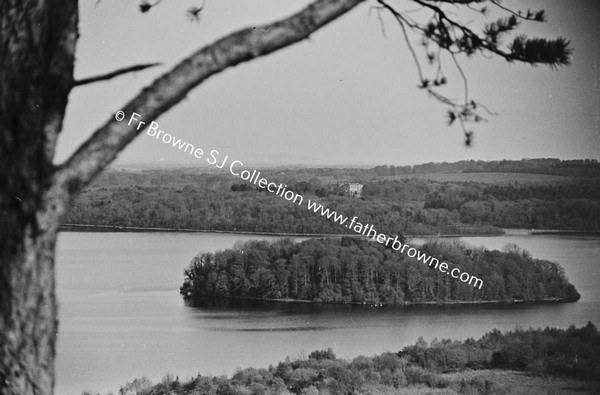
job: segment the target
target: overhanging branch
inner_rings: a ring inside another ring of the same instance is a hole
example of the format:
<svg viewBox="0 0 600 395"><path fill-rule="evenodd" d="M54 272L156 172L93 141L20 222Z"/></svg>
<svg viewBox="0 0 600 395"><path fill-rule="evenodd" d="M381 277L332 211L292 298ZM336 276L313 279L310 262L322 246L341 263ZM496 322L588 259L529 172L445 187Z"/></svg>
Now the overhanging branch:
<svg viewBox="0 0 600 395"><path fill-rule="evenodd" d="M134 98L120 109L129 115L135 112L142 115L146 121L154 120L178 103L195 87L211 76L233 66L273 52L307 38L315 31L349 11L364 0L318 0L290 17L259 27L243 29L201 49L182 61L143 90ZM136 130L137 124L128 126L126 122L118 122L112 117L103 125L84 143L76 151L65 163L59 166L54 179L54 188L58 188L69 196L74 195L117 156L117 154L143 130Z"/></svg>

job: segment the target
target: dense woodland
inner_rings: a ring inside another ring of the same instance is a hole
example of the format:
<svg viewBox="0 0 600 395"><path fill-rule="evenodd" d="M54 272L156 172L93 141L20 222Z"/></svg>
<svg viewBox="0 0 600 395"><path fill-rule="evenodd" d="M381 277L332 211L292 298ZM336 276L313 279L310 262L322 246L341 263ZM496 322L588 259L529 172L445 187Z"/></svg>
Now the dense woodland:
<svg viewBox="0 0 600 395"><path fill-rule="evenodd" d="M331 209L349 217L358 216L361 222L372 224L381 232L392 234L417 235L458 234L502 234L501 228L556 229L600 232L600 177L574 178L555 176L536 182L490 182L487 173L477 174L479 181L439 181L416 177L390 177L387 173L396 173L389 166L370 169L267 169L262 172L268 179L288 185L290 189L309 199L318 199ZM196 170L170 171L107 171L74 202L68 214L66 223L75 224L205 230L308 234L351 234L350 230L275 195L224 172L203 173ZM340 183L349 180L360 181L364 185L361 198L347 196ZM417 165L411 174L420 174L420 166L438 171L459 166L455 164ZM510 168L521 162L503 161L496 164L499 169ZM596 167L596 162L581 162L586 171ZM478 162L464 161L472 170ZM558 161L559 168L569 168L565 162ZM490 162L482 162L481 168L491 168Z"/></svg>
<svg viewBox="0 0 600 395"><path fill-rule="evenodd" d="M255 191L242 191L238 192L202 189L190 187L177 188L150 186L136 186L104 190L93 190L80 197L68 214L67 223L99 225L148 227L182 229L307 234L330 234L353 233L349 229L309 211L306 207L293 204L274 194ZM388 203L377 199L360 199L332 195L326 201L327 207L349 217L358 216L363 224L373 224L378 231L391 234L502 234L501 230L492 226L482 225L476 228L462 224L457 214L444 209L430 208L424 209L412 206L403 207L399 204Z"/></svg>
<svg viewBox="0 0 600 395"><path fill-rule="evenodd" d="M553 328L518 330L503 333L495 329L476 340L471 338L461 342L448 339L427 343L421 337L414 346L409 346L396 353L389 352L371 357L359 356L350 361L336 358L332 349L316 351L303 358L289 359L267 368L246 368L235 373L231 378L199 375L185 382L168 375L161 383L154 385L146 378L137 379L121 387L120 394L135 393L139 395L177 394L278 395L292 394L305 395L332 394L372 394L429 393L426 389L445 389L444 394L506 394L515 393L514 383L496 382L460 372L475 370L481 372L486 369L515 370L538 376L558 376L597 381L587 391L597 390L600 376L600 334L592 322L580 328L557 329Z"/></svg>
<svg viewBox="0 0 600 395"><path fill-rule="evenodd" d="M499 227L512 228L591 230L600 231L600 182L596 179L593 181L553 185L540 185L523 187L512 185L483 185L474 183L446 184L426 195L424 207L442 209L457 214L462 222L472 224L492 224Z"/></svg>
<svg viewBox="0 0 600 395"><path fill-rule="evenodd" d="M330 303L354 303L385 304L502 301L511 302L517 300L533 301L550 299L572 301L579 299L579 294L566 278L563 269L556 263L532 258L527 252L514 245L508 245L504 252L471 248L457 242L450 243L434 242L423 245L420 250L484 281L482 288L475 288L381 244L356 237L309 239L296 244L290 239L274 241L249 241L237 244L234 248L214 253L201 253L193 259L185 274L185 279L180 291L184 299L193 303L205 296L303 300Z"/></svg>

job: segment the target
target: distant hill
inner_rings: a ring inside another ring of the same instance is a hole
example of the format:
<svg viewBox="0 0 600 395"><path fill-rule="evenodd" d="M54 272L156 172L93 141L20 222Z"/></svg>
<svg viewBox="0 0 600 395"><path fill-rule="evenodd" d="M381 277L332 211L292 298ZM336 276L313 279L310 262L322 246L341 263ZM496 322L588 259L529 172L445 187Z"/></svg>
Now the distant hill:
<svg viewBox="0 0 600 395"><path fill-rule="evenodd" d="M430 173L479 173L483 172L506 173L522 173L555 175L585 177L600 177L600 163L594 159L563 160L552 158L540 158L538 159L506 160L497 161L465 160L452 163L433 163L433 162L412 166L378 166L369 170L369 173L380 176L391 175L419 174Z"/></svg>
<svg viewBox="0 0 600 395"><path fill-rule="evenodd" d="M556 158L536 158L532 159L484 161L480 160L465 160L454 162L432 162L414 165L401 166L389 165L381 165L370 168L363 166L325 166L317 167L309 165L304 166L298 165L255 165L261 169L274 173L289 172L296 175L308 173L315 175L324 174L335 177L339 176L346 177L377 176L381 177L390 176L445 173L523 173L583 177L600 177L600 163L595 159L575 159L563 160ZM171 171L175 170L182 173L192 174L203 173L216 173L224 172L211 166L191 167L182 167L174 163L116 165L112 170L141 171L156 170Z"/></svg>

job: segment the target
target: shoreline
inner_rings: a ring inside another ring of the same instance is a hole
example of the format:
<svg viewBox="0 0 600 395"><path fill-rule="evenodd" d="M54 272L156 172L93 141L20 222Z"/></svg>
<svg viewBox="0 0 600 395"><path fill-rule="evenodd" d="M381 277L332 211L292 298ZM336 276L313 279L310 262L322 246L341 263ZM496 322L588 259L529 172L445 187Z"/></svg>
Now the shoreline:
<svg viewBox="0 0 600 395"><path fill-rule="evenodd" d="M198 295L198 299L204 298L232 300L260 302L265 302L291 304L299 304L336 305L357 306L380 307L395 307L418 306L446 306L469 305L521 305L542 304L573 303L577 302L580 298L549 298L530 300L515 300L511 301L503 300L477 301L435 301L413 302L405 302L394 304L359 302L325 302L312 300L294 299L261 298L255 297L227 296L205 295ZM194 305L194 298L187 299L182 295L186 304Z"/></svg>
<svg viewBox="0 0 600 395"><path fill-rule="evenodd" d="M108 225L74 224L61 224L59 231L66 232L74 232L78 231L87 232L162 232L185 233L209 233L240 234L270 236L309 237L361 237L363 236L355 233L304 233L282 232L262 232L230 230L211 230L176 228L148 227ZM442 234L418 234L414 235L410 234L402 235L406 238L443 238L466 237L493 237L517 234L522 235L572 235L591 236L600 235L600 230L573 230L551 229L532 229L532 230L516 228L500 228L504 233ZM517 230L519 233L512 233Z"/></svg>
<svg viewBox="0 0 600 395"><path fill-rule="evenodd" d="M298 237L365 237L361 235L354 233L341 234L337 233L303 233L281 232L261 232L228 230L207 230L176 228L147 227L108 225L72 224L62 224L58 230L62 232L125 232L162 232L185 233L215 233L269 236ZM464 234L433 234L411 235L404 235L405 238L424 238L431 237L440 238L463 237L493 237L506 235L506 231L502 233L486 233Z"/></svg>
<svg viewBox="0 0 600 395"><path fill-rule="evenodd" d="M552 234L561 235L600 235L600 230L533 230L529 233L532 235L554 235Z"/></svg>
<svg viewBox="0 0 600 395"><path fill-rule="evenodd" d="M121 232L125 233L130 232L173 233L211 233L234 234L241 234L265 236L313 237L331 237L354 236L359 237L362 235L354 234L323 234L313 233L259 232L248 231L226 230L208 230L177 228L143 227L128 226L108 225L71 224L70 224L63 224L58 231L71 232L75 232L79 231L86 232Z"/></svg>

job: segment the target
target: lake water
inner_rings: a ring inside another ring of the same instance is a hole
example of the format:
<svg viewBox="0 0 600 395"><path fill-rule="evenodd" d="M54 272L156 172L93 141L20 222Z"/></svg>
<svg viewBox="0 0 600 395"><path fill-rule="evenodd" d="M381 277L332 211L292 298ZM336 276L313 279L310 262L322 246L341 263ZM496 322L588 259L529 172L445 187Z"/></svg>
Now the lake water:
<svg viewBox="0 0 600 395"><path fill-rule="evenodd" d="M600 326L600 237L553 235L529 235L522 232L496 237L465 237L460 239L472 245L498 249L512 242L530 251L534 257L561 262L569 278L583 296L579 302L557 305L473 306L382 308L359 306L324 306L304 304L261 304L211 305L195 308L184 305L177 291L183 280L183 272L192 257L200 251L213 251L232 247L238 240L257 239L273 239L277 237L199 233L100 233L64 232L59 235L57 251L57 272L60 326L57 350L56 394L78 394L87 389L104 393L115 392L128 381L145 375L156 383L169 371L183 379L198 374L231 374L239 367L266 367L285 358L306 355L313 350L332 347L338 356L351 358L360 354L371 355L387 351L396 351L423 336L428 341L436 337L459 339L480 336L491 328L511 329L518 325L525 327L584 325L589 320Z"/></svg>

